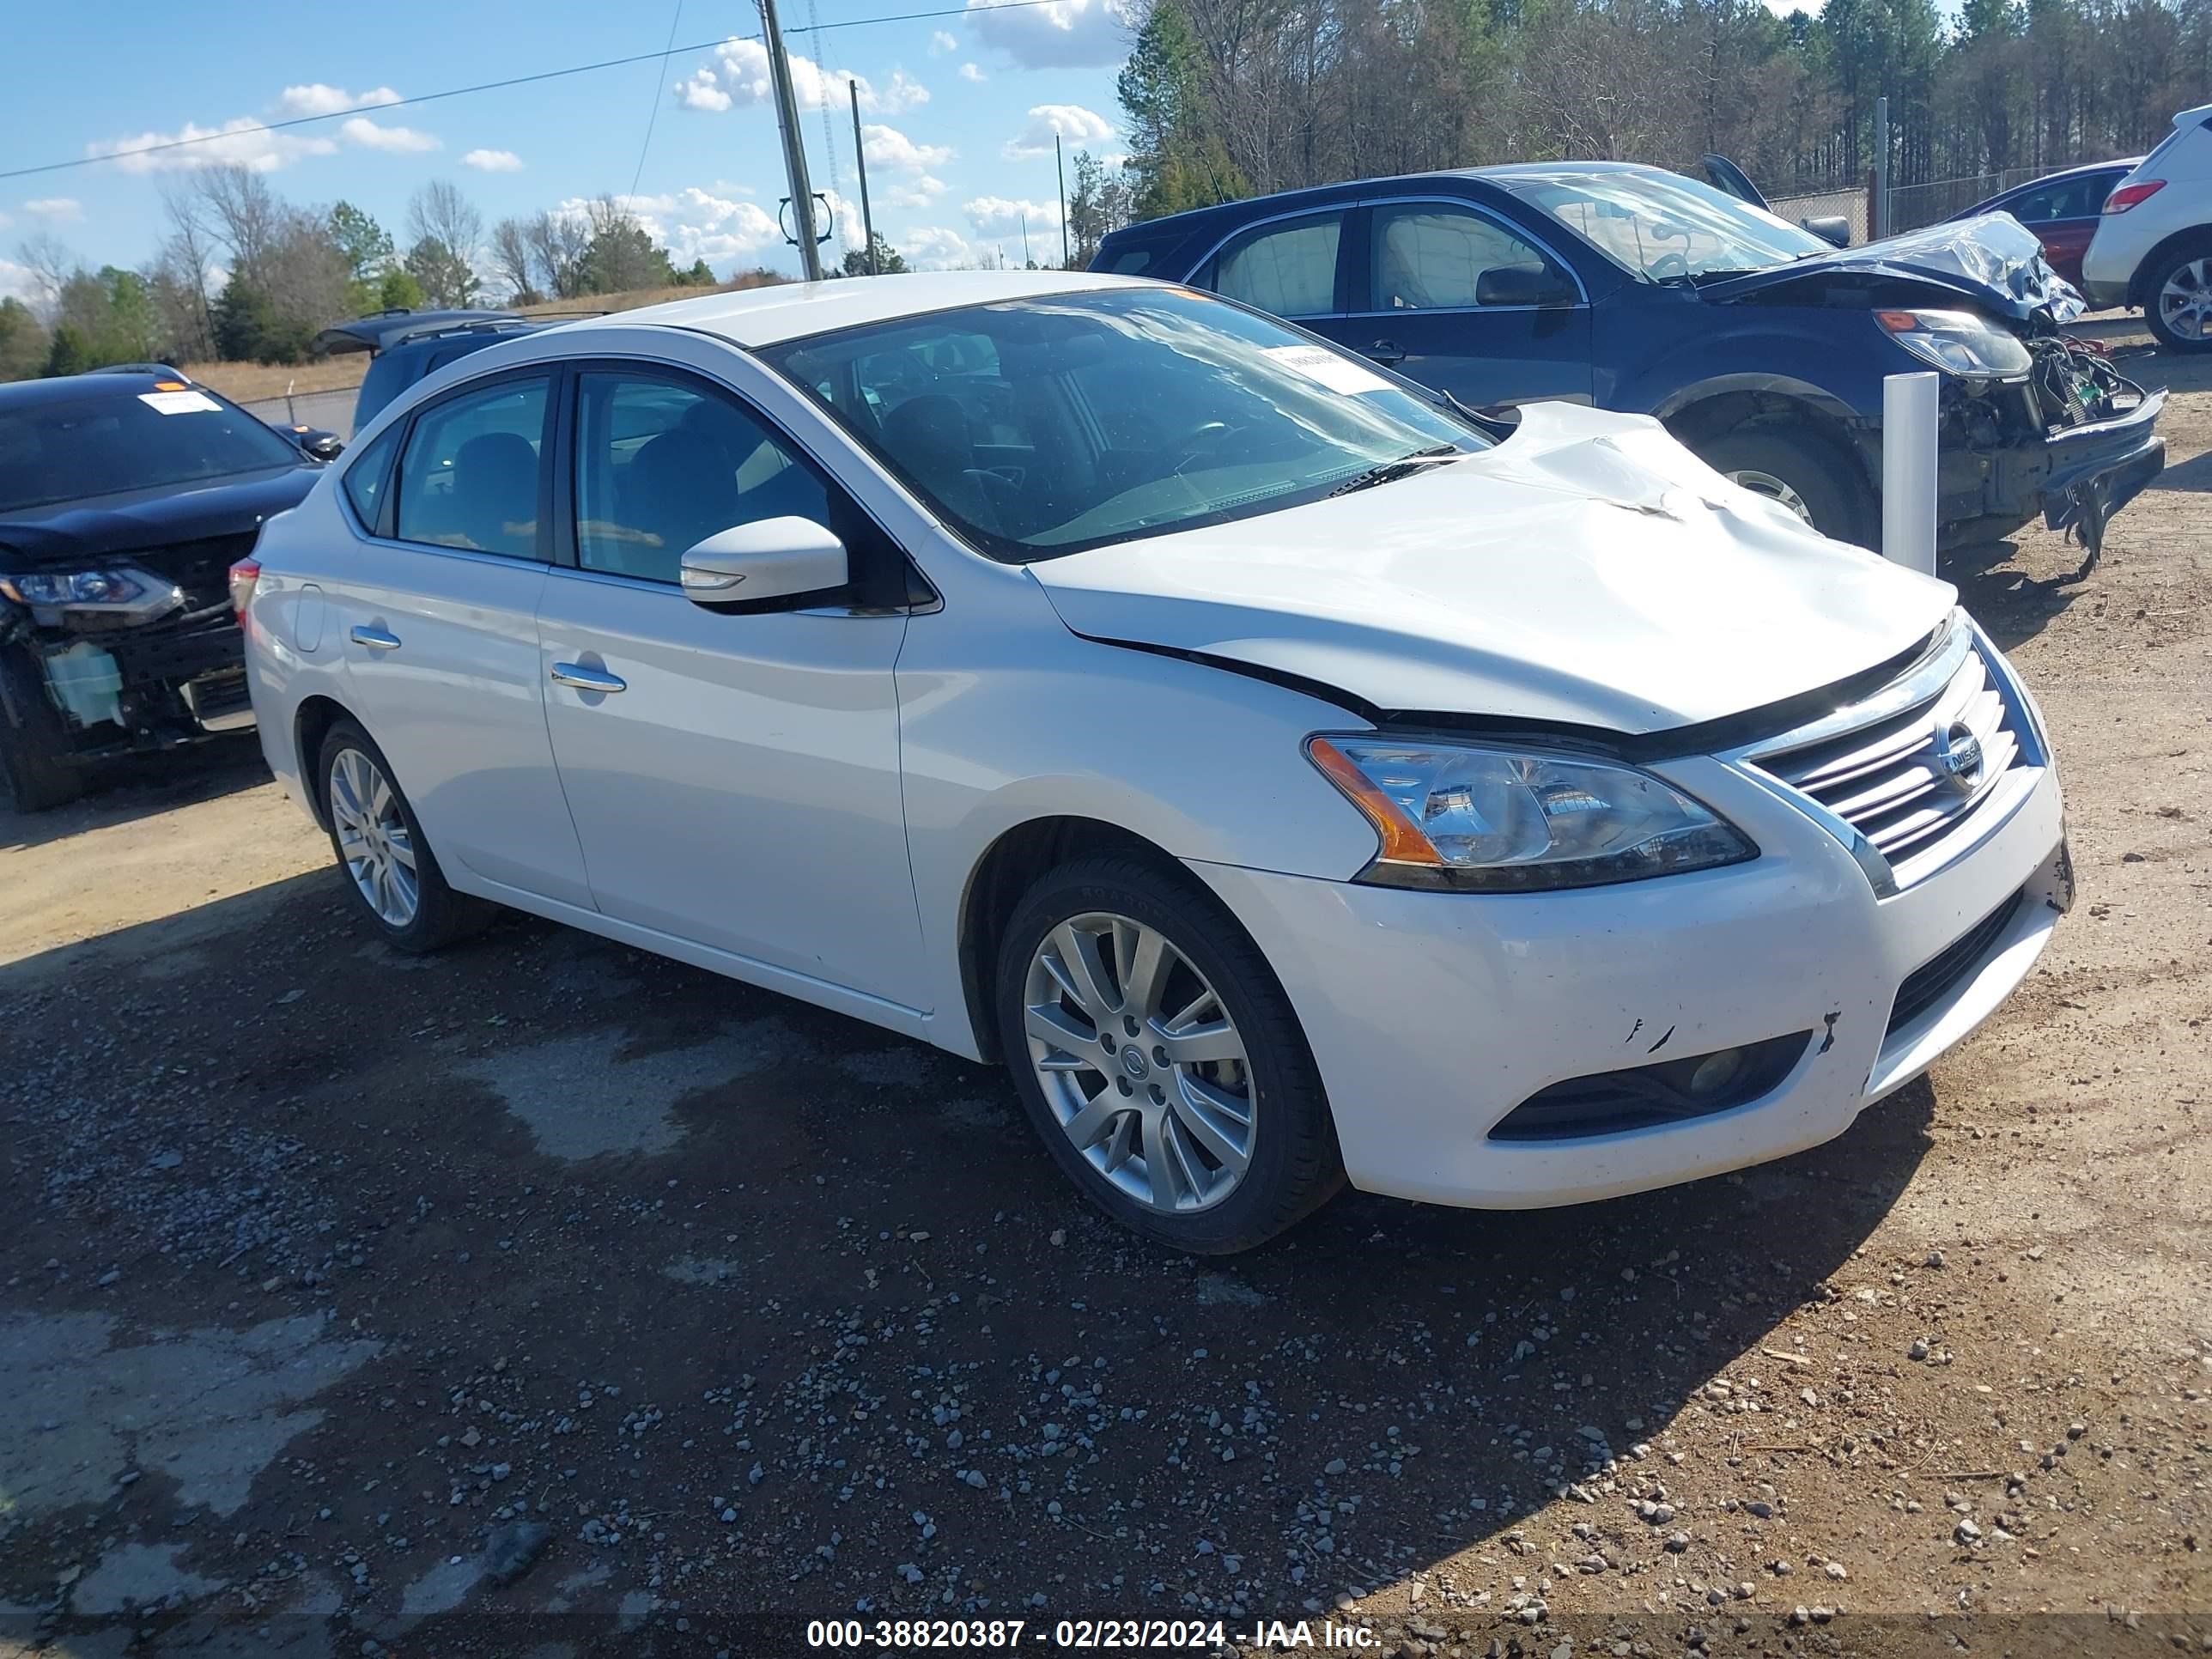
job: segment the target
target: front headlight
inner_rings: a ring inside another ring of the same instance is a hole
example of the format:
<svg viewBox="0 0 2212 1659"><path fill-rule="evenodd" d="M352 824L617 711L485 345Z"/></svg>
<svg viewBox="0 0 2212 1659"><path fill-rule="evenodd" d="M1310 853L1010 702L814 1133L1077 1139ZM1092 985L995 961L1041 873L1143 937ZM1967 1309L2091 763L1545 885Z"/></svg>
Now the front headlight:
<svg viewBox="0 0 2212 1659"><path fill-rule="evenodd" d="M1381 842L1378 856L1357 878L1382 884L1502 892L1544 890L1623 882L1734 863L1757 856L1750 839L1700 804L1651 775L1625 765L1540 751L1346 735L1308 739L1309 759L1370 820Z"/></svg>
<svg viewBox="0 0 2212 1659"><path fill-rule="evenodd" d="M1875 313L1877 322L1901 346L1937 368L1954 374L1978 378L2006 377L2027 374L2031 366L2031 356L2020 338L1972 311L1946 310L1884 310Z"/></svg>
<svg viewBox="0 0 2212 1659"><path fill-rule="evenodd" d="M0 590L21 604L38 607L103 610L131 612L165 610L181 600L175 586L131 567L76 571L30 571L0 576Z"/></svg>

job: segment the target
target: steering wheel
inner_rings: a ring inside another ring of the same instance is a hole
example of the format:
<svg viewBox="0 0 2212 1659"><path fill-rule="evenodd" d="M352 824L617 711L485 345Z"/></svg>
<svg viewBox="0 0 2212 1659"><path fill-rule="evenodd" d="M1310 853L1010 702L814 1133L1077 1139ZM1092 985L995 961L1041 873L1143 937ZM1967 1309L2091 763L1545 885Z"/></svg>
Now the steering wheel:
<svg viewBox="0 0 2212 1659"><path fill-rule="evenodd" d="M1680 252L1671 252L1657 256L1647 267L1647 273L1653 280L1661 282L1687 278L1692 275L1686 256Z"/></svg>
<svg viewBox="0 0 2212 1659"><path fill-rule="evenodd" d="M1179 475L1193 464L1215 453L1237 428L1218 419L1201 422L1174 442L1176 456L1170 467L1171 474Z"/></svg>

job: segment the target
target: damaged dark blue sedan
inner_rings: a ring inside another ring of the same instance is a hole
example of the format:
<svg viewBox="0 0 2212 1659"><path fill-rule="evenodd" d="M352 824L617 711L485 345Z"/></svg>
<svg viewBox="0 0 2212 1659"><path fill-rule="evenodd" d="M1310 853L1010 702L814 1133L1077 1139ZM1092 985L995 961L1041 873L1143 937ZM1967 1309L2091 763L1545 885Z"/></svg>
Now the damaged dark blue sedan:
<svg viewBox="0 0 2212 1659"><path fill-rule="evenodd" d="M1479 410L1555 398L1654 416L1717 471L1785 504L1826 534L1870 546L1879 538L1882 380L1893 374L1933 369L1942 375L1938 520L1942 546L1995 540L2036 518L2075 532L2094 556L2106 522L2163 468L2163 444L2155 429L2165 393L2148 393L2060 326L2083 309L2080 295L2050 270L2033 236L2000 214L1844 249L1737 196L1662 169L1615 162L1514 165L1327 186L1225 204L1133 225L1106 238L1093 269L1194 283L1283 316Z"/></svg>

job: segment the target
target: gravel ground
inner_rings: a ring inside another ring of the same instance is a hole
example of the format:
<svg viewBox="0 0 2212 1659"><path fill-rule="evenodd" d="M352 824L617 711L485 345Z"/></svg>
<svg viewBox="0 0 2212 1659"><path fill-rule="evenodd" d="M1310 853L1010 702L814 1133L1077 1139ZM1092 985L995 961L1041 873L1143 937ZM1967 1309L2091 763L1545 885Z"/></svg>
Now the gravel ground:
<svg viewBox="0 0 2212 1659"><path fill-rule="evenodd" d="M1953 574L2039 691L2065 768L2082 900L2029 983L1973 1041L1826 1148L1740 1176L1603 1206L1522 1215L1456 1212L1352 1195L1263 1253L1219 1264L1152 1252L1092 1215L1035 1148L1000 1075L797 1004L523 918L428 963L392 957L347 915L322 842L243 750L152 767L63 814L0 819L0 1655L795 1652L802 1638L759 1616L1214 1619L1243 1650L1263 1620L1363 1628L1370 1654L2212 1650L2203 1541L2212 1378L2212 1246L2204 1149L2211 1004L2211 366L2136 356L2136 368L2178 386L2164 481L2120 519L2092 580L2051 585L2075 556L2038 531Z"/></svg>

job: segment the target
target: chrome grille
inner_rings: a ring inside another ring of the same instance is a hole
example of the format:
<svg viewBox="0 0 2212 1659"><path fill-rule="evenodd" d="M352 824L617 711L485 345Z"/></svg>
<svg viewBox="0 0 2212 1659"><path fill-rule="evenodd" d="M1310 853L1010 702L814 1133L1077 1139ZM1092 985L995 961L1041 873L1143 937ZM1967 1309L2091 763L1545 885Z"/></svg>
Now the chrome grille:
<svg viewBox="0 0 2212 1659"><path fill-rule="evenodd" d="M1971 633L1962 625L1938 653L1900 683L1798 733L1759 749L1747 757L1761 770L1800 792L1857 834L1892 866L1928 850L1968 822L2014 767L2033 759L2023 740L2021 715ZM1978 753L1978 769L1960 765L1961 757Z"/></svg>

